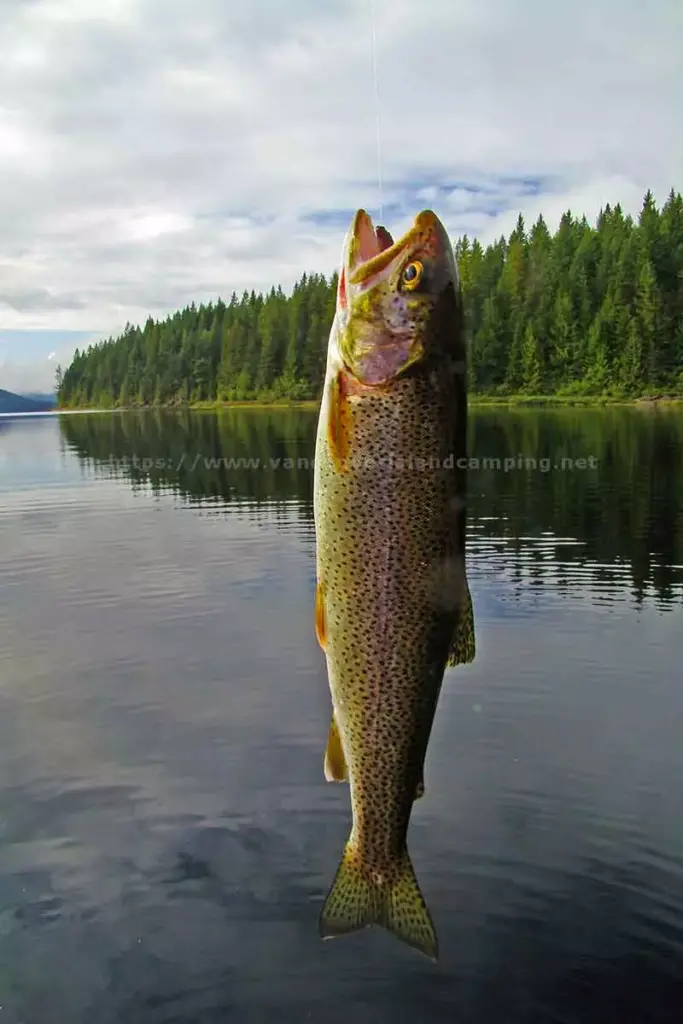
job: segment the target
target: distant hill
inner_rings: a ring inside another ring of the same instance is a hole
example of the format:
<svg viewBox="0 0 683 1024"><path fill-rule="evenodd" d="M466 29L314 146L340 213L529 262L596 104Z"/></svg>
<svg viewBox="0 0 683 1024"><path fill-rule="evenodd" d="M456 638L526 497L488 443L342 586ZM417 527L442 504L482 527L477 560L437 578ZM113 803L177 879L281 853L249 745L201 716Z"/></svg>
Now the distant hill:
<svg viewBox="0 0 683 1024"><path fill-rule="evenodd" d="M41 396L41 400L37 400L14 394L5 390L0 389L0 413L24 413L50 411L54 408L54 401L47 396Z"/></svg>
<svg viewBox="0 0 683 1024"><path fill-rule="evenodd" d="M32 392L21 392L19 396L38 403L42 405L46 405L50 408L55 408L57 403L56 394L54 393Z"/></svg>

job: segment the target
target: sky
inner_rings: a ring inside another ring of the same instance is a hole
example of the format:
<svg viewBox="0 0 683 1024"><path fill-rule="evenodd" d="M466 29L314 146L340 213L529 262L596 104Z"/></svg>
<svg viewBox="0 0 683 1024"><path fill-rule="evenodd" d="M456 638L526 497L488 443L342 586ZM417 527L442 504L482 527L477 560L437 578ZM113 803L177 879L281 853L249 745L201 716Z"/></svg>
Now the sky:
<svg viewBox="0 0 683 1024"><path fill-rule="evenodd" d="M2 0L3 59L0 63L0 388L23 391L51 389L57 362L67 366L75 348L189 304L279 284L288 289L304 270L329 274L337 267L344 235L354 211L361 206L395 235L408 228L419 209L433 207L455 239L466 233L486 243L511 230L520 211L530 223L542 213L552 229L565 209L594 220L603 205L618 202L636 216L648 187L660 206L672 187L683 191L683 5L680 0L570 0L249 0Z"/></svg>

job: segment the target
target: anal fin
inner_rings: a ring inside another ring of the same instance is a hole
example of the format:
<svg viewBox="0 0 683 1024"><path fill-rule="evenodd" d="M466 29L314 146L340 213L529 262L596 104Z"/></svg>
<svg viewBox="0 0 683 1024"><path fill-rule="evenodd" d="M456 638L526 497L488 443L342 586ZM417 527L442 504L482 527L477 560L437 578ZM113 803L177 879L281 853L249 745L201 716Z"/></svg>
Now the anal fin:
<svg viewBox="0 0 683 1024"><path fill-rule="evenodd" d="M319 580L316 585L315 598L315 625L316 637L322 650L325 651L327 635L326 608L325 609L324 591L322 583Z"/></svg>
<svg viewBox="0 0 683 1024"><path fill-rule="evenodd" d="M329 730L324 765L325 777L327 781L343 782L348 780L348 770L336 718L333 714Z"/></svg>

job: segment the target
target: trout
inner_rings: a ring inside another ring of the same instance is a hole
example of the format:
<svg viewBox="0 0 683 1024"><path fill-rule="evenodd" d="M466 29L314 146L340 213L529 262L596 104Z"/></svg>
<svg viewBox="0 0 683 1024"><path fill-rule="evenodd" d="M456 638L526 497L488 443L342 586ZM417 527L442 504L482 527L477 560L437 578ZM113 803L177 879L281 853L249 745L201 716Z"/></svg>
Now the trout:
<svg viewBox="0 0 683 1024"><path fill-rule="evenodd" d="M414 800L424 793L424 760L446 666L473 661L475 650L473 613L465 566L465 513L467 382L462 296L456 260L446 231L433 211L421 211L410 230L395 243L384 227L375 228L367 212L358 210L345 240L316 438L314 484L316 547L315 630L326 660L333 711L324 762L326 780L349 782L353 826L318 922L321 937L329 938L377 924L434 960L438 960L438 937L408 854L406 838Z"/></svg>

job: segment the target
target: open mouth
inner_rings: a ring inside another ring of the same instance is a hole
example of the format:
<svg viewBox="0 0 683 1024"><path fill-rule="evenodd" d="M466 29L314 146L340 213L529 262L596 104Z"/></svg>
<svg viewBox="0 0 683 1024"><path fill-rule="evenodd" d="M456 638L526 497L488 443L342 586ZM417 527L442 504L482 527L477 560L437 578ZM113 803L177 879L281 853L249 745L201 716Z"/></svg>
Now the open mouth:
<svg viewBox="0 0 683 1024"><path fill-rule="evenodd" d="M424 210L417 215L412 227L395 242L390 233L382 226L375 228L370 217L365 210L359 209L353 219L347 254L348 279L351 284L362 285L363 289L391 264L405 254L407 249L418 247L433 258L441 259L447 254L450 244L443 226L432 210Z"/></svg>
<svg viewBox="0 0 683 1024"><path fill-rule="evenodd" d="M354 269L360 264L370 260L391 247L394 243L392 236L383 226L374 227L371 217L363 210L359 210L355 216L352 232L356 243Z"/></svg>
<svg viewBox="0 0 683 1024"><path fill-rule="evenodd" d="M366 286L379 274L389 266L411 241L415 231L415 226L396 242L388 230L382 226L375 227L366 210L357 210L352 226L348 261L349 283Z"/></svg>

